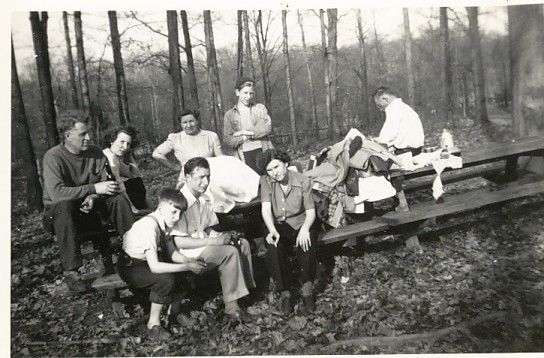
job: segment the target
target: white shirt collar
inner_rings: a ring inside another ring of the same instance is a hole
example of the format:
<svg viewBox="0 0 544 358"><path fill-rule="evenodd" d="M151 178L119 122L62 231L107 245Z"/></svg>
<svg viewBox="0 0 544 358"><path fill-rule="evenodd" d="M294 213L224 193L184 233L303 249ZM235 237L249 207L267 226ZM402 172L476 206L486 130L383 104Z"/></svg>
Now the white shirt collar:
<svg viewBox="0 0 544 358"><path fill-rule="evenodd" d="M188 208L192 206L197 200L196 198L191 192L188 188L187 184L183 184L185 185L180 189L181 192L185 197L187 201L187 206ZM203 202L209 201L209 199L206 193L203 193L198 199L200 203L205 203Z"/></svg>

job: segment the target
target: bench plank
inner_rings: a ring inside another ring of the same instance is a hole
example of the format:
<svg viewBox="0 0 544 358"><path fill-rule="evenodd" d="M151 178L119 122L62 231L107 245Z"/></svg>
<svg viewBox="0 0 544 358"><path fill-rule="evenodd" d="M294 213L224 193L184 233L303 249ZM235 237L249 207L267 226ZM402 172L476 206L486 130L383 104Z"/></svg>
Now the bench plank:
<svg viewBox="0 0 544 358"><path fill-rule="evenodd" d="M387 213L382 216L383 220L392 226L396 226L424 220L435 217L439 217L477 209L490 205L531 195L544 192L544 180L540 180L532 183L520 184L516 182L507 185L499 190L493 191L486 189L447 197L445 202L440 204L436 203L413 205L409 212L393 212Z"/></svg>
<svg viewBox="0 0 544 358"><path fill-rule="evenodd" d="M91 287L97 290L105 290L125 288L127 287L127 283L123 281L117 273L113 274L100 277L93 281Z"/></svg>
<svg viewBox="0 0 544 358"><path fill-rule="evenodd" d="M515 199L540 193L544 193L544 180L539 180L534 182L522 184L518 183L511 183L496 191L482 190L457 195L446 198L446 202L438 204L434 202L415 205L411 207L410 211L404 212L391 212L387 213L381 217L368 221L350 225L340 228L334 229L326 233L317 243L321 245L329 244L361 236L385 231L393 227L423 221L429 219L477 209L493 204Z"/></svg>

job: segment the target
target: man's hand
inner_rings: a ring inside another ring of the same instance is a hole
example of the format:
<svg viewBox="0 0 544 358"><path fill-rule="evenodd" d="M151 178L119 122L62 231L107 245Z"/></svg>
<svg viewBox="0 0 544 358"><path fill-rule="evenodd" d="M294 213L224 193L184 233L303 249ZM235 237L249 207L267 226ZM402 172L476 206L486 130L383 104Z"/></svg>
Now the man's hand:
<svg viewBox="0 0 544 358"><path fill-rule="evenodd" d="M95 194L90 194L92 195L88 195L81 204L80 207L80 211L87 214L93 209L95 200L98 196Z"/></svg>
<svg viewBox="0 0 544 358"><path fill-rule="evenodd" d="M301 247L304 252L308 251L311 245L311 242L309 230L303 227L302 226L297 236L295 248L297 246Z"/></svg>
<svg viewBox="0 0 544 358"><path fill-rule="evenodd" d="M196 274L200 274L204 272L206 270L207 266L207 264L203 261L197 260L193 260L186 263L188 269L192 272Z"/></svg>
<svg viewBox="0 0 544 358"><path fill-rule="evenodd" d="M94 184L95 188L96 194L103 195L113 195L117 194L121 192L121 188L118 182L114 181L103 181L105 182L101 182Z"/></svg>
<svg viewBox="0 0 544 358"><path fill-rule="evenodd" d="M229 245L231 241L231 234L227 232L222 233L216 237L217 243L217 245Z"/></svg>
<svg viewBox="0 0 544 358"><path fill-rule="evenodd" d="M265 239L268 244L273 245L277 247L277 244L280 238L280 234L276 231L268 234Z"/></svg>

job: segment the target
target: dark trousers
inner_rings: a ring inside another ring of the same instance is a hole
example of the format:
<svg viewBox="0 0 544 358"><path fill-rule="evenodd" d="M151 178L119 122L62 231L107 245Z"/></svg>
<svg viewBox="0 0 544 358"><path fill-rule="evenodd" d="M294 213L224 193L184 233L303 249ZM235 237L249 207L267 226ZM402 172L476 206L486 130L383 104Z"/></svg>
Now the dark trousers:
<svg viewBox="0 0 544 358"><path fill-rule="evenodd" d="M257 168L257 159L260 153L262 153L262 149L259 149L261 148L250 151L244 151L244 161L246 165L247 165L260 175L262 175L260 168Z"/></svg>
<svg viewBox="0 0 544 358"><path fill-rule="evenodd" d="M267 249L266 260L268 270L276 285L278 291L289 290L293 283L293 269L289 262L289 257L296 256L297 261L301 272L301 279L302 283L313 281L315 276L316 244L317 234L315 230L310 230L310 234L312 245L308 251L304 252L301 247L295 247L296 239L299 230L294 230L288 223L275 223L275 227L281 236L276 246L267 243Z"/></svg>
<svg viewBox="0 0 544 358"><path fill-rule="evenodd" d="M121 236L130 229L135 220L128 201L123 195L114 195L116 196L102 197L97 199L94 204L93 210L87 214L80 211L80 206L83 200L65 201L46 206L44 213L44 223L47 229L56 235L62 265L65 270L75 270L82 265L80 245L81 241L79 236L86 231L105 231L103 221L108 221L114 224L119 235ZM109 237L106 235L99 235L93 240L94 246L99 250L102 255L107 257L111 256L111 252L109 244Z"/></svg>
<svg viewBox="0 0 544 358"><path fill-rule="evenodd" d="M177 280L176 274L172 273L162 273L160 274L152 273L146 261L129 257L124 251L120 256L118 262L118 272L121 278L127 283L129 287L136 295L141 296L148 293L150 302L160 304L168 304L173 302Z"/></svg>

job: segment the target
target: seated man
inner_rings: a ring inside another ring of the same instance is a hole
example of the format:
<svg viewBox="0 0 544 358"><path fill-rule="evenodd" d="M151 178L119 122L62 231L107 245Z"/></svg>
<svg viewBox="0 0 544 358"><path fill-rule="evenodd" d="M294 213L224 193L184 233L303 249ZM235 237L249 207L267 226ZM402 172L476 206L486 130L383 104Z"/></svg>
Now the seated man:
<svg viewBox="0 0 544 358"><path fill-rule="evenodd" d="M90 137L86 114L80 111L66 111L57 118L60 135L64 138L62 143L48 150L43 157L44 201L44 225L56 234L61 261L64 269L65 280L70 290L83 293L87 288L81 280L77 270L82 264L80 248L80 234L86 230L97 230L103 228L102 219L107 219L115 225L118 233L122 236L132 225L135 220L126 196L120 195L120 186L115 180L107 180L108 174L106 167L107 159L100 148L90 145ZM106 272L113 272L108 236L103 235L95 240L95 244L102 254Z"/></svg>
<svg viewBox="0 0 544 358"><path fill-rule="evenodd" d="M178 252L173 241L167 240L172 228L178 221L187 208L187 201L179 191L172 188L163 188L159 194L159 202L156 211L135 222L130 230L123 236L123 251L118 260L119 274L131 289L149 291L149 300L152 304L147 325L149 336L155 339L167 339L171 335L160 325L160 315L163 305L173 303L177 280L175 273L189 270L196 273L201 273L206 266L203 262L187 258ZM174 316L178 313L171 310L170 315Z"/></svg>
<svg viewBox="0 0 544 358"><path fill-rule="evenodd" d="M231 245L231 236L227 233L218 233L211 228L218 224L218 218L211 208L209 198L204 194L209 184L210 174L209 163L205 158L195 157L187 161L184 166L185 185L180 189L187 200L188 208L172 232L175 237L175 242L181 253L188 257L201 259L211 268L218 267L225 305L225 312L228 316L237 320L241 318L241 312L236 300L249 294L248 288L256 288L253 276L251 254L249 242L244 239L240 240L241 255L235 246Z"/></svg>
<svg viewBox="0 0 544 358"><path fill-rule="evenodd" d="M385 111L386 117L384 124L380 132L379 137L375 140L386 145L396 156L407 152L411 152L413 156L420 154L424 141L424 134L421 121L417 113L408 105L403 102L401 98L397 98L388 87L379 87L375 92L373 97L376 105L380 110Z"/></svg>

